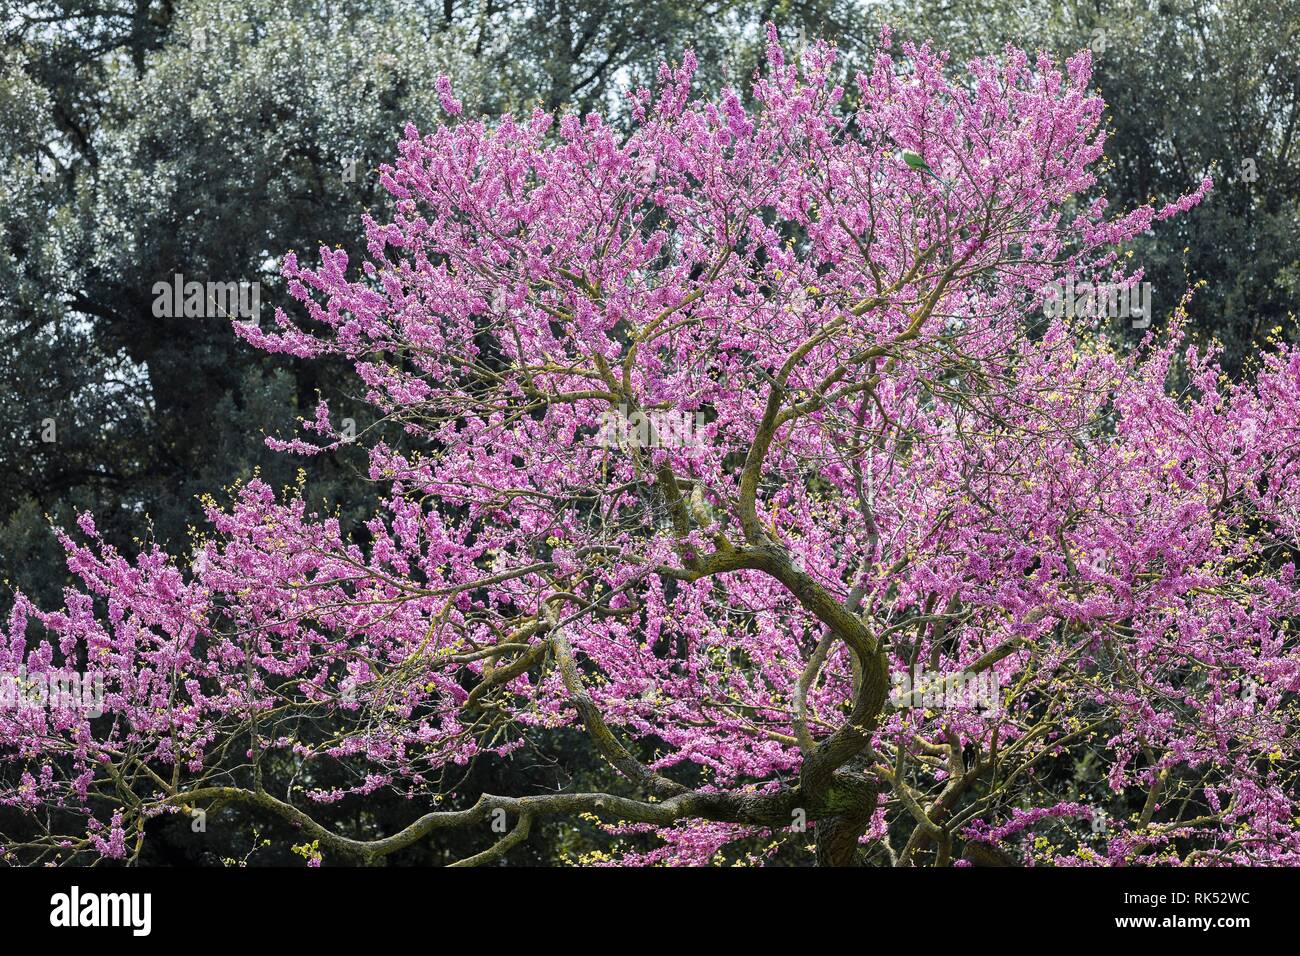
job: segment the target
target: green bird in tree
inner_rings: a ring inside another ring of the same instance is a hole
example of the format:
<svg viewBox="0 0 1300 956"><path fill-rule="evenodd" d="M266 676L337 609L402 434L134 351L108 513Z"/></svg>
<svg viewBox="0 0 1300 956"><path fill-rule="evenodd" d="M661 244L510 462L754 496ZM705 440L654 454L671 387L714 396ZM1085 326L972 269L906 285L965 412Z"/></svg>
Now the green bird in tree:
<svg viewBox="0 0 1300 956"><path fill-rule="evenodd" d="M903 149L900 154L901 159L910 168L928 175L947 188L947 184L939 177L933 171L926 162L921 155L911 150Z"/></svg>

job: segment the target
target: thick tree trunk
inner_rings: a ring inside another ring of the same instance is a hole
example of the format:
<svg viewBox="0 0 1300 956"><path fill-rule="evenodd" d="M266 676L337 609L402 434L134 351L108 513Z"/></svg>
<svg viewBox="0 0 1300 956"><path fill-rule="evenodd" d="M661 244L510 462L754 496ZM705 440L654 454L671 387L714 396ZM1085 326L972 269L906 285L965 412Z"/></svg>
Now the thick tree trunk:
<svg viewBox="0 0 1300 956"><path fill-rule="evenodd" d="M843 814L825 818L817 821L815 830L816 840L816 859L818 867L837 867L858 866L860 861L859 838L865 830L865 823L860 821L856 815Z"/></svg>
<svg viewBox="0 0 1300 956"><path fill-rule="evenodd" d="M816 858L818 866L842 867L861 865L862 850L859 841L869 826L878 802L878 792L875 786L842 774L838 779L841 795L846 790L852 795L847 807L841 812L818 818L814 832L816 840Z"/></svg>

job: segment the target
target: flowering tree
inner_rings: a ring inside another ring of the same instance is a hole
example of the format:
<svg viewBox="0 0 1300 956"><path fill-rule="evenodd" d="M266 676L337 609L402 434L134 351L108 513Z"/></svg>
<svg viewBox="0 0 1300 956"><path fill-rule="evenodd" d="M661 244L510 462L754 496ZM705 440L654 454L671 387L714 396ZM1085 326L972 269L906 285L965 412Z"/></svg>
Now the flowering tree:
<svg viewBox="0 0 1300 956"><path fill-rule="evenodd" d="M789 65L773 34L751 109L730 89L713 102L691 98L692 55L632 96L636 130L624 137L593 115L460 122L406 135L382 181L396 202L391 223L366 219L369 259L352 278L346 254L322 248L319 266L283 265L306 316L237 329L254 346L302 357L345 355L401 441L372 441L369 476L392 490L361 538L254 479L209 514L213 528L186 569L156 548L130 560L100 542L88 515L65 543L80 585L57 613L15 602L0 665L32 675L67 667L103 675L103 715L64 706L0 710L6 806L28 811L38 830L3 850L16 861L133 857L151 817L233 803L300 828L322 856L367 862L457 826L482 828L480 863L502 858L539 817L593 815L615 835L654 832L622 861L702 863L742 837L812 844L821 864L1300 863L1294 713L1300 668L1292 626L1300 510L1300 357L1279 346L1248 385L1225 381L1210 356L1182 344L1179 315L1131 354L1111 346L1090 316L1044 315L1044 290L1076 279L1125 289L1141 281L1124 246L1210 190L1114 216L1093 192L1105 137L1086 52L1059 68L1011 49L949 80L944 56L907 46L895 60L887 32L869 73L834 86L834 50L820 43ZM576 726L619 778L612 791L441 795L448 770ZM318 824L311 805L393 787L429 811L399 833L345 835ZM305 437L278 444L306 455L353 440L319 407ZM328 790L311 783L327 762L350 769L355 786ZM443 79L444 110L461 110ZM1060 773L1062 757L1093 771Z"/></svg>

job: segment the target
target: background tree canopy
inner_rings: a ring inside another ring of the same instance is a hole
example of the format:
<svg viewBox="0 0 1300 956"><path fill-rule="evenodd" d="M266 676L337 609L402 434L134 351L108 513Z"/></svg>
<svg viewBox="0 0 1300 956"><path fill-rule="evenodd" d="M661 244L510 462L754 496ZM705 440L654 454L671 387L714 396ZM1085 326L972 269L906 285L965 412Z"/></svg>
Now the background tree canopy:
<svg viewBox="0 0 1300 956"><path fill-rule="evenodd" d="M999 49L1008 41L1061 54L1090 46L1113 129L1105 186L1118 207L1173 197L1209 170L1217 187L1202 209L1148 238L1140 254L1153 284L1157 325L1173 310L1184 287L1202 284L1190 306L1193 338L1223 342L1229 369L1243 370L1270 340L1297 338L1292 311L1300 283L1300 0L1092 0L856 3L847 1L650 3L373 0L116 0L19 3L0 2L0 377L0 565L7 574L0 611L18 587L38 602L54 603L70 577L48 522L67 525L77 509L93 507L105 539L130 550L146 515L153 538L182 553L201 510L196 495L261 476L275 488L297 482L295 462L266 448L264 435L288 435L320 394L359 430L371 424L342 367L266 355L239 342L224 320L155 317L153 286L179 273L189 281L260 282L263 320L289 299L280 274L280 255L341 237L357 243L359 213L384 203L374 169L389 158L405 121L429 129L439 114L435 77L451 74L468 113L595 108L626 118L623 91L651 79L660 60L693 45L705 88L749 76L762 59L762 23L776 19L788 39L825 35L863 61L883 21L910 40L932 37L959 59ZM360 527L376 500L364 457L345 450L317 457L307 497ZM602 772L558 754L538 754L535 781ZM572 832L545 830L531 842L538 860L584 846ZM215 851L209 839L201 852L237 858L252 850L251 830ZM386 827L408 811L376 799L367 813ZM198 853L179 826L160 852Z"/></svg>

